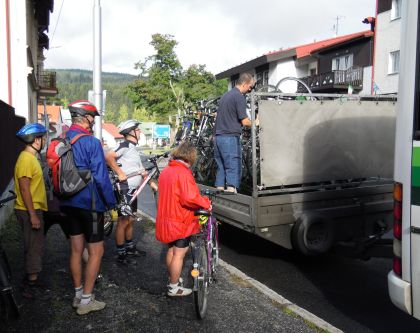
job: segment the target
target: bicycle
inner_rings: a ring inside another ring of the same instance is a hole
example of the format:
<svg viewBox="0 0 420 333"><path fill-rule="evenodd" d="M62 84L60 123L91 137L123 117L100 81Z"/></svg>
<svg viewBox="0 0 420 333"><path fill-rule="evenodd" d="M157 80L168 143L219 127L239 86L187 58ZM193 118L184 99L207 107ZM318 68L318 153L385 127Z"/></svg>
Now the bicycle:
<svg viewBox="0 0 420 333"><path fill-rule="evenodd" d="M6 322L19 317L19 311L14 295L14 293L11 281L11 271L9 263L5 252L2 247L0 242L0 302L0 311L1 319L6 321ZM17 195L13 192L9 191L12 195L0 201L0 208L4 207L5 203L15 199Z"/></svg>
<svg viewBox="0 0 420 333"><path fill-rule="evenodd" d="M209 286L216 281L216 269L219 263L219 246L218 223L213 215L212 211L201 209L194 212L194 215L199 217L200 231L198 234L192 236L190 246L193 262L191 273L193 280L193 284L194 306L196 314L199 319L203 319L206 314L208 303ZM206 189L201 193L210 197L219 194L224 194L228 195L233 194L223 191Z"/></svg>
<svg viewBox="0 0 420 333"><path fill-rule="evenodd" d="M157 187L157 179L159 178L160 172L158 162L161 158L167 158L171 152L165 152L164 154L156 155L147 159L147 161L151 163L151 166L144 169L148 172L147 177L143 180L133 193L130 200L128 201L121 191L119 178L115 172L111 169L109 169L110 177L111 181L117 201L117 205L114 210L120 211L123 216L130 216L138 220L137 216L132 212L131 205L138 196L143 190L147 184L155 183ZM113 217L112 211L107 211L104 215L104 231L106 236L109 236L112 232L115 215ZM127 179L140 175L139 172L134 172L126 175ZM155 203L157 207L158 192L157 191L152 191Z"/></svg>

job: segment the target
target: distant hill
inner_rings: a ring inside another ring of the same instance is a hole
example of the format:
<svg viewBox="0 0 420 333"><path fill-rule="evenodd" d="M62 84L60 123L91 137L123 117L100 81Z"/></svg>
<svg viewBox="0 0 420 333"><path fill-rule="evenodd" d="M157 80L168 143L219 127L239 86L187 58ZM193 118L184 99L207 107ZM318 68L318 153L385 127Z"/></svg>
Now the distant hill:
<svg viewBox="0 0 420 333"><path fill-rule="evenodd" d="M125 90L126 86L138 78L134 75L122 73L118 73L102 72L102 88L107 91L106 96L106 111L105 118L109 121L117 122L119 111L124 104L127 108L129 117L133 112L134 108L132 103L126 95ZM66 104L79 99L88 99L88 91L93 89L93 71L77 69L48 69L57 72L57 86L59 93L55 99L62 104Z"/></svg>

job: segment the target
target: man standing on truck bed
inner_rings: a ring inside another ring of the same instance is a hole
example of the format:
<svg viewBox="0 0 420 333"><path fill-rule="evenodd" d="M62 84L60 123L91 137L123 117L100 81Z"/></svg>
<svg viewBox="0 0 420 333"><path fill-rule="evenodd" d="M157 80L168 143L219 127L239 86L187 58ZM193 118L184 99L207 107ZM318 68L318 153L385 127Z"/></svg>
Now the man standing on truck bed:
<svg viewBox="0 0 420 333"><path fill-rule="evenodd" d="M251 121L247 115L246 110L246 102L244 94L250 91L255 83L253 76L249 73L242 73L239 78L234 88L224 94L220 100L217 113L215 129L216 131L214 155L218 168L217 171L215 185L219 190L224 190L226 185L227 191L236 193L240 185L241 177L241 166L242 154L241 150L240 137L242 130L242 126L251 126Z"/></svg>

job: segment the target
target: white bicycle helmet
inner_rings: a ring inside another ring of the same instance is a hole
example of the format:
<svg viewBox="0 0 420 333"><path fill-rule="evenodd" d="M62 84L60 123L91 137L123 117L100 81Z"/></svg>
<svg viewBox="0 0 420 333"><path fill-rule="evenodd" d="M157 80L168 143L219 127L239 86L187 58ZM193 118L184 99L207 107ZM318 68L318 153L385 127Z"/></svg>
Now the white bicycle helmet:
<svg viewBox="0 0 420 333"><path fill-rule="evenodd" d="M122 122L118 125L118 129L120 134L125 135L129 133L132 130L136 129L140 124L140 122L134 119L130 119Z"/></svg>

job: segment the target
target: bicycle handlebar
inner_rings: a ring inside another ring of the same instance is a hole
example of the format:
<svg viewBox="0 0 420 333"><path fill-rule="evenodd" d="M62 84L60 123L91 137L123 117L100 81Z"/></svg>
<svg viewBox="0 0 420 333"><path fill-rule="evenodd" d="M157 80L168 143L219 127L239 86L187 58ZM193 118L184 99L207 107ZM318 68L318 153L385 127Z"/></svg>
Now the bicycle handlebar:
<svg viewBox="0 0 420 333"><path fill-rule="evenodd" d="M3 204L10 201L15 199L17 197L15 193L14 192L10 190L11 191L9 191L12 195L4 199L0 200L0 206L3 206Z"/></svg>
<svg viewBox="0 0 420 333"><path fill-rule="evenodd" d="M148 161L153 163L157 161L159 158L164 157L165 157L165 158L169 156L170 152L171 151L168 151L162 154L158 154L148 158Z"/></svg>

